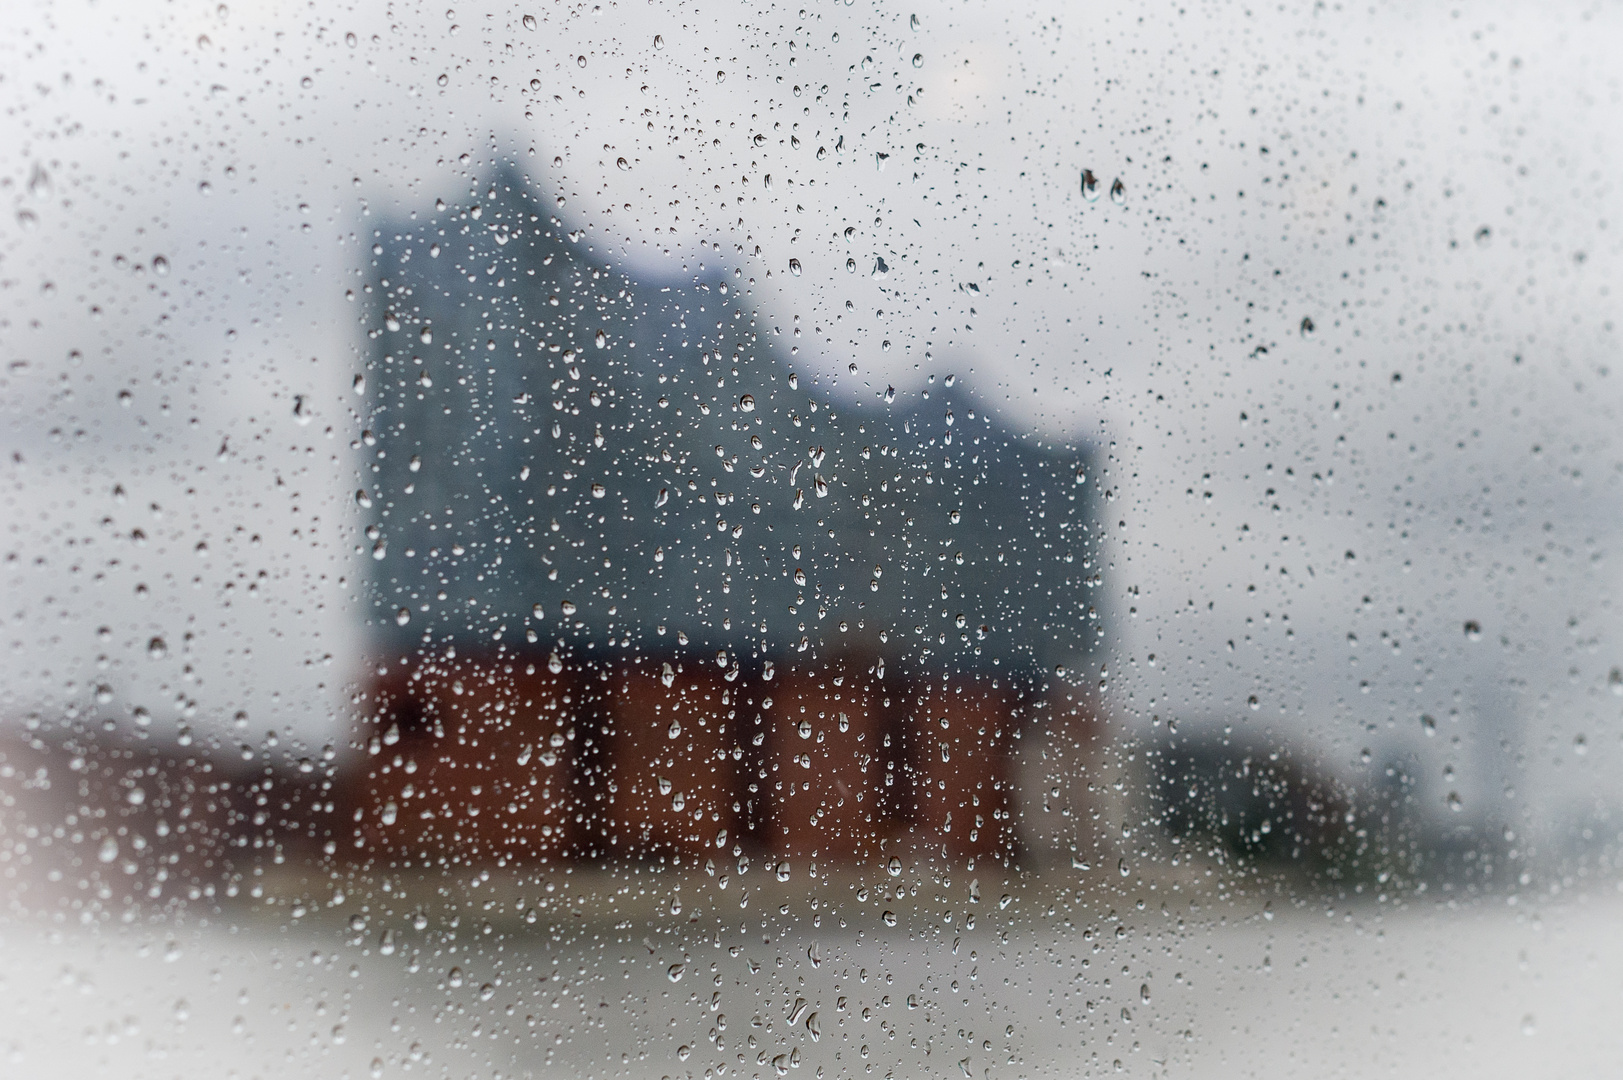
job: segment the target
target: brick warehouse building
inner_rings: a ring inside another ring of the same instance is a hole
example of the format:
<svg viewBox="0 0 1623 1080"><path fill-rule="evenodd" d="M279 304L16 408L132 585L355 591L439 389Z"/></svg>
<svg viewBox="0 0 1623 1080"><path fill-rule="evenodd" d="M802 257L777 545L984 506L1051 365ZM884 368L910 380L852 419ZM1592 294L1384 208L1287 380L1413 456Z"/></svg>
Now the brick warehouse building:
<svg viewBox="0 0 1623 1080"><path fill-rule="evenodd" d="M599 253L593 229L560 220L557 199L511 168L472 186L466 202L380 227L369 299L365 467L356 500L366 509L375 673L365 695L363 775L345 781L367 853L394 862L458 856L506 862L660 854L699 861L736 850L858 864L912 850L954 858L1006 857L1018 848L1009 752L1055 696L1047 687L1055 667L1079 669L1100 646L1101 556L1090 453L1010 433L964 388L943 377L919 393L842 395L795 371L791 342L753 303L747 270L724 266L660 280L638 275Z"/></svg>

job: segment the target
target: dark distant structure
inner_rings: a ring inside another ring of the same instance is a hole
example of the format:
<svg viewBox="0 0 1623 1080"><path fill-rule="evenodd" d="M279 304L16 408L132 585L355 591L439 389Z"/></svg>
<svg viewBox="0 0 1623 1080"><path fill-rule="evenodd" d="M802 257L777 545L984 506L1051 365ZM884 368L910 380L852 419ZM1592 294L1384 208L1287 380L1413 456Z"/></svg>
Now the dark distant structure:
<svg viewBox="0 0 1623 1080"><path fill-rule="evenodd" d="M907 403L837 402L794 373L788 354L729 272L653 281L602 263L526 177L506 170L465 204L380 229L369 381L376 462L365 490L380 537L373 581L379 644L392 652L451 642L472 646L521 641L531 629L543 641L611 647L724 646L758 660L795 654L803 637L817 653L860 647L895 666L1023 671L1072 660L1096 641L1100 568L1089 459L1077 448L1043 446L1005 430L962 388L936 384Z"/></svg>
<svg viewBox="0 0 1623 1080"><path fill-rule="evenodd" d="M738 713L744 686L757 724L775 677L812 678L829 663L873 683L874 708L901 709L903 686L969 680L1035 692L1057 666L1085 661L1100 639L1101 556L1092 463L1084 448L1046 445L1003 429L967 389L936 381L921 393L846 402L795 371L788 349L731 268L665 279L610 264L593 250L589 232L559 218L554 197L510 168L475 186L466 202L381 227L370 298L367 451L373 458L356 499L369 508L374 649L383 669L456 658L581 672L649 666L649 677L725 679L698 696ZM554 701L551 716L579 713L580 732L626 730L590 687ZM742 773L763 772L764 738L737 730ZM605 736L579 735L577 768L596 777ZM924 743L876 732L860 750ZM913 812L886 798L886 819L905 823ZM420 702L398 715L425 728ZM379 699L413 693L383 680ZM826 685L831 702L852 696Z"/></svg>

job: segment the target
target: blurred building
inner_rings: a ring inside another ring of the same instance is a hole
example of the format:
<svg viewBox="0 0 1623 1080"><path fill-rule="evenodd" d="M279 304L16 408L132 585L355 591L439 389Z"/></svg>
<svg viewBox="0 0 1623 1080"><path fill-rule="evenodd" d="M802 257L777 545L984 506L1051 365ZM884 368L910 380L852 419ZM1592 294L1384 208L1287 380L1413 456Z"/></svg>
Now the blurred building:
<svg viewBox="0 0 1623 1080"><path fill-rule="evenodd" d="M373 763L360 810L373 844L419 853L486 845L494 858L566 853L591 858L636 849L694 853L745 844L827 858L864 860L906 845L992 856L1015 850L1009 753L1020 729L1045 707L1055 669L1079 671L1101 642L1102 547L1088 450L1045 444L1004 428L970 388L940 377L917 395L835 395L795 367L792 339L754 301L747 272L723 266L663 280L604 260L584 223L562 221L553 194L513 169L475 186L467 202L402 218L380 229L370 297L367 446L374 459L355 499L367 509L375 684L368 690ZM511 830L472 824L495 813L524 824Z"/></svg>

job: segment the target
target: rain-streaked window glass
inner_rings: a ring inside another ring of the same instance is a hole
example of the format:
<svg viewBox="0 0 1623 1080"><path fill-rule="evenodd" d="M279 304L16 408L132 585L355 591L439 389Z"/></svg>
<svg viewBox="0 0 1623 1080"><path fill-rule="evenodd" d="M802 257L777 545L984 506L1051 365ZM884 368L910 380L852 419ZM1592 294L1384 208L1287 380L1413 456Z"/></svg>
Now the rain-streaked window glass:
<svg viewBox="0 0 1623 1080"><path fill-rule="evenodd" d="M1619 534L1620 12L1601 6L1165 6L534 4L517 6L41 1L0 13L0 204L0 548L5 614L0 690L0 1058L3 1075L659 1078L1606 1074L1623 1062L1612 1011L1623 944L1623 614L1614 540Z"/></svg>

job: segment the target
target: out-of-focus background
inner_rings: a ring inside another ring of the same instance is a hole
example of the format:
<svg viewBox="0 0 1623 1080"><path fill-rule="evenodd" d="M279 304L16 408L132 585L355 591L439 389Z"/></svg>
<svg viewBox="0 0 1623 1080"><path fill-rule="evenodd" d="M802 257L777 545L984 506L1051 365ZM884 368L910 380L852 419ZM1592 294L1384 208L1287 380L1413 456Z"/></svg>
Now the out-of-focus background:
<svg viewBox="0 0 1623 1080"><path fill-rule="evenodd" d="M1599 1017L1613 999L1623 663L1610 544L1618 529L1617 374L1619 16L1608 8L1064 7L415 6L19 3L3 19L0 307L5 647L0 692L1 1049L13 1075L702 1075L1335 1071L1593 1069L1623 1056Z"/></svg>

